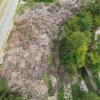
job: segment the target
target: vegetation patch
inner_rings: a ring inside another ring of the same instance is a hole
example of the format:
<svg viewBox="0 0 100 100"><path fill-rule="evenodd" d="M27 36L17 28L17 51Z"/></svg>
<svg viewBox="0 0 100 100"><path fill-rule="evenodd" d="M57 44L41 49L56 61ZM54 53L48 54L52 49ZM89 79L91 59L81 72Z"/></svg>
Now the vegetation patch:
<svg viewBox="0 0 100 100"><path fill-rule="evenodd" d="M27 9L34 9L34 5L39 2L50 3L56 1L54 0L21 0L25 2L23 4L19 4L16 11L15 16L23 14Z"/></svg>
<svg viewBox="0 0 100 100"><path fill-rule="evenodd" d="M1 79L0 80L0 100L23 100L21 96L18 95L11 92L8 87L5 81Z"/></svg>
<svg viewBox="0 0 100 100"><path fill-rule="evenodd" d="M72 84L72 90L73 100L99 100L100 98L100 97L97 96L99 95L97 95L91 91L88 91L88 93L85 92L80 90L80 88L78 84L74 84L73 86Z"/></svg>
<svg viewBox="0 0 100 100"><path fill-rule="evenodd" d="M62 80L59 80L58 83L57 96L57 100L65 100L64 95L64 91L63 87Z"/></svg>
<svg viewBox="0 0 100 100"><path fill-rule="evenodd" d="M94 2L90 2L93 0L91 0L86 7L81 9L76 15L74 18L69 20L64 27L65 34L61 41L61 65L63 65L72 75L78 73L80 69L85 70L87 75L87 77L85 74L85 78L86 76L88 80L92 80L93 81L87 84L92 84L92 83L96 85L98 89L97 90L96 92L94 89L95 93L92 92L92 89L89 88L89 92L87 93L80 91L79 86L75 85L77 86L72 87L73 100L98 100L100 99L96 94L96 93L99 94L100 88L100 80L98 76L98 75L100 72L100 40L99 35L97 39L95 39L96 35L96 33L95 32L98 27L100 27L100 1L98 0L94 0ZM86 68L88 68L88 71L86 71ZM89 74L90 72L90 76Z"/></svg>
<svg viewBox="0 0 100 100"><path fill-rule="evenodd" d="M47 72L45 72L42 77L43 80L45 84L49 87L49 83L50 81L49 76Z"/></svg>
<svg viewBox="0 0 100 100"><path fill-rule="evenodd" d="M87 54L89 58L90 55L90 52L87 51L90 50L91 52L91 61L90 61L92 64L95 59L96 63L100 62L99 59L100 61L100 54L96 54L96 52L93 48L98 49L100 48L96 46L97 42L95 40L95 33L94 33L96 28L99 27L100 13L99 15L100 7L100 2L97 0L94 1L96 2L90 2L88 6L77 13L77 15L72 19L68 21L68 23L64 26L65 34L65 35L61 41L61 63L62 65L66 65L66 68L72 73L77 72L77 69L84 67L86 63L86 60L90 60L89 59L88 57L87 59ZM92 54L95 52L96 55L94 56L92 56ZM93 46L95 47L92 48L92 46ZM97 43L100 44L100 42ZM95 5L95 9L94 7ZM97 59L98 57L98 61Z"/></svg>

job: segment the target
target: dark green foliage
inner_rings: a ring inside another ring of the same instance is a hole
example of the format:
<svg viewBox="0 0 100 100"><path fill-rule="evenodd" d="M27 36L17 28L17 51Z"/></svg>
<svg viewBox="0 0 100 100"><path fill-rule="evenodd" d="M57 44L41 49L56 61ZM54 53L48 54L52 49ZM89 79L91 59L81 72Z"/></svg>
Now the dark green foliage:
<svg viewBox="0 0 100 100"><path fill-rule="evenodd" d="M93 24L92 15L89 11L81 10L83 11L81 11L76 15L77 16L72 19L68 21L68 22L64 27L66 32L69 33L79 31L91 31L92 25Z"/></svg>
<svg viewBox="0 0 100 100"><path fill-rule="evenodd" d="M62 40L61 43L61 63L62 65L66 65L67 69L71 72L72 72L72 73L77 71L77 68L80 68L84 66L85 64L87 52L89 47L88 47L90 44L91 42L94 46L95 44L95 34L93 34L96 27L100 25L100 1L98 0L94 0L97 2L92 2L88 4L86 8L84 8L80 11L77 14L73 19L69 20L67 24L64 26L65 34L66 34ZM98 42L95 49L99 52L100 55L100 46ZM91 61L93 63L95 63L96 59L98 58L94 57ZM100 59L99 57L98 59ZM93 60L94 58L95 60ZM97 62L99 62L98 60Z"/></svg>
<svg viewBox="0 0 100 100"><path fill-rule="evenodd" d="M99 27L100 25L100 13L98 16L97 14L94 18L94 25L95 27Z"/></svg>
<svg viewBox="0 0 100 100"><path fill-rule="evenodd" d="M99 79L100 75L99 77L100 69L100 43L98 43L100 42L96 43L96 50L94 52L90 52L90 54L89 55L91 64L90 65L91 67L90 68L92 73L94 77L94 79L97 85L98 89L100 89L100 77Z"/></svg>
<svg viewBox="0 0 100 100"><path fill-rule="evenodd" d="M65 100L64 97L64 91L62 87L58 87L57 96L57 100Z"/></svg>
<svg viewBox="0 0 100 100"><path fill-rule="evenodd" d="M92 25L92 14L88 11L84 11L86 10L80 12L77 14L78 20L77 18L77 22L80 27L81 31L91 31Z"/></svg>
<svg viewBox="0 0 100 100"><path fill-rule="evenodd" d="M98 97L99 96L94 93L90 91L88 93L81 91L79 86L77 85L79 84L74 84L76 85L72 85L72 90L73 100L100 100L100 98Z"/></svg>
<svg viewBox="0 0 100 100"><path fill-rule="evenodd" d="M76 84L74 85L72 85L72 90L73 100L83 100L81 99L85 96L83 94L85 93L79 89L81 88Z"/></svg>
<svg viewBox="0 0 100 100"><path fill-rule="evenodd" d="M90 61L92 65L100 65L100 55L96 52L90 52L89 55L91 61Z"/></svg>
<svg viewBox="0 0 100 100"><path fill-rule="evenodd" d="M64 26L65 34L64 38L61 41L61 64L66 66L67 70L71 73L75 73L80 68L86 66L90 69L94 77L93 79L96 83L97 86L100 90L100 79L98 77L98 73L100 73L100 38L99 36L96 42L95 39L95 32L96 28L100 26L100 0L94 0L92 3L92 0L87 5L87 7L83 8L78 13L73 19L69 20L67 24ZM72 90L73 100L100 100L100 98L94 93L90 91L87 93L81 91L78 85L74 85L76 86L72 86Z"/></svg>
<svg viewBox="0 0 100 100"><path fill-rule="evenodd" d="M74 19L70 19L66 25L64 25L64 28L68 35L69 32L71 34L73 32L80 31L80 27L77 22L78 18L76 17L72 18Z"/></svg>
<svg viewBox="0 0 100 100"><path fill-rule="evenodd" d="M0 100L23 100L22 97L18 95L19 96L16 96L13 94L12 93L9 89L7 85L4 80L1 80L0 78ZM16 95L17 95L17 94L16 93Z"/></svg>
<svg viewBox="0 0 100 100"><path fill-rule="evenodd" d="M93 21L93 26L94 28L100 26L100 0L94 0L94 2L89 3L85 10L90 11L92 15Z"/></svg>
<svg viewBox="0 0 100 100"><path fill-rule="evenodd" d="M96 46L96 53L97 51L100 56L100 43L97 43Z"/></svg>
<svg viewBox="0 0 100 100"><path fill-rule="evenodd" d="M88 36L86 32L86 34L81 32L73 32L73 34L70 34L62 39L61 44L61 64L63 65L67 65L68 70L73 73L75 70L76 72L76 69L84 66L85 62L85 58L89 42L90 42L90 39L91 35ZM88 34L90 34L89 32Z"/></svg>
<svg viewBox="0 0 100 100"><path fill-rule="evenodd" d="M64 93L63 89L59 89L57 94L57 98L59 99L56 100L65 100L64 97Z"/></svg>
<svg viewBox="0 0 100 100"><path fill-rule="evenodd" d="M100 12L100 0L90 0L95 2L91 2L87 5L86 10L90 11L93 16L98 15Z"/></svg>
<svg viewBox="0 0 100 100"><path fill-rule="evenodd" d="M95 81L98 87L99 90L100 88L100 80L98 76L95 76Z"/></svg>

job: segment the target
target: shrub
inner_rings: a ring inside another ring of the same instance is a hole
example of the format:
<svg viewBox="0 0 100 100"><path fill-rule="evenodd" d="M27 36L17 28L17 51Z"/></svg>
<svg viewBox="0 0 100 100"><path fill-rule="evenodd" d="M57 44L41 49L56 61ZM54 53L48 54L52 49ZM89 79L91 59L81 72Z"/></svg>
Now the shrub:
<svg viewBox="0 0 100 100"><path fill-rule="evenodd" d="M57 95L57 100L65 100L64 97L64 92L63 88L59 87L61 88L58 88Z"/></svg>
<svg viewBox="0 0 100 100"><path fill-rule="evenodd" d="M97 14L94 18L94 25L95 27L99 27L100 25L100 13L98 16Z"/></svg>
<svg viewBox="0 0 100 100"><path fill-rule="evenodd" d="M91 35L90 38L87 34L86 32L86 34L81 32L75 32L73 33L68 35L63 38L61 42L61 64L63 65L67 65L69 71L73 73L75 71L76 71L77 68L84 66L86 57L86 54L89 42L90 42L90 39Z"/></svg>
<svg viewBox="0 0 100 100"><path fill-rule="evenodd" d="M71 34L73 32L80 31L80 27L77 22L78 18L79 17L74 17L72 20L71 18L65 26L64 24L64 29L66 32Z"/></svg>
<svg viewBox="0 0 100 100"><path fill-rule="evenodd" d="M0 79L0 100L23 100L22 97L16 94L16 96L13 94L12 93L9 89L5 81Z"/></svg>
<svg viewBox="0 0 100 100"><path fill-rule="evenodd" d="M100 96L99 98L98 95L97 95L91 91L88 91L88 93L85 92L80 90L80 88L78 84L74 84L73 86L72 84L72 92L73 100L100 100Z"/></svg>
<svg viewBox="0 0 100 100"><path fill-rule="evenodd" d="M77 22L80 27L81 31L91 31L93 21L92 23L92 13L91 15L90 11L82 11L77 14L78 19Z"/></svg>

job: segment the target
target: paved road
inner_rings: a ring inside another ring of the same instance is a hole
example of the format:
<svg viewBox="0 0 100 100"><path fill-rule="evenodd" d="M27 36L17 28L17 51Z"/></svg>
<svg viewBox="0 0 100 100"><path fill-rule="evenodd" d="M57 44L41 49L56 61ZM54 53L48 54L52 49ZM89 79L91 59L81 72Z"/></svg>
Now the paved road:
<svg viewBox="0 0 100 100"><path fill-rule="evenodd" d="M9 0L8 5L8 7L4 16L1 22L0 23L0 51L2 48L4 44L5 46L4 42L5 43L7 39L7 35L9 31L12 21L14 13L15 13L16 8L19 1L20 0Z"/></svg>

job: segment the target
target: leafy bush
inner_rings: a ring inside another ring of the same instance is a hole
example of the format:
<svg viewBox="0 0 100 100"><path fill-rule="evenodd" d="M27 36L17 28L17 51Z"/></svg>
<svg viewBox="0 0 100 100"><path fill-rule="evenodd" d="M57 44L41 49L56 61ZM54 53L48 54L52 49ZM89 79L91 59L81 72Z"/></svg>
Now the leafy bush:
<svg viewBox="0 0 100 100"><path fill-rule="evenodd" d="M68 33L70 33L78 31L91 31L92 26L93 22L92 15L90 12L91 11L87 11L83 10L79 12L74 18L69 20L68 22L64 27L65 31Z"/></svg>
<svg viewBox="0 0 100 100"><path fill-rule="evenodd" d="M73 100L100 100L100 96L99 98L98 95L97 95L91 91L88 91L88 93L85 92L80 90L80 88L78 84L74 84L73 86L72 84L72 92Z"/></svg>
<svg viewBox="0 0 100 100"><path fill-rule="evenodd" d="M12 93L9 89L5 81L0 79L0 100L23 100L22 97L16 94L16 96L13 94Z"/></svg>
<svg viewBox="0 0 100 100"><path fill-rule="evenodd" d="M90 11L82 11L78 13L77 16L78 17L77 22L80 27L81 31L91 31L93 21L92 23L92 13L91 15Z"/></svg>
<svg viewBox="0 0 100 100"><path fill-rule="evenodd" d="M64 91L62 87L59 87L57 93L57 100L65 100L64 97Z"/></svg>
<svg viewBox="0 0 100 100"><path fill-rule="evenodd" d="M67 24L64 26L65 34L66 34L62 40L61 43L61 63L62 65L66 65L68 70L73 73L77 71L77 68L80 68L85 65L86 57L86 55L89 53L87 52L89 48L88 46L92 44L95 44L95 36L94 31L96 27L100 26L100 2L99 0L95 0L91 2L86 5L88 6L79 11L73 19L69 20ZM100 47L99 43L98 43L95 48L96 50L93 52L98 52L99 55L100 53ZM96 63L97 64L98 61L99 63L99 60L97 60L96 56L92 59L91 60L91 64L95 63L96 60ZM98 59L100 59L99 57ZM98 65L96 65L94 65L96 66ZM91 56L92 58L92 55Z"/></svg>
<svg viewBox="0 0 100 100"><path fill-rule="evenodd" d="M68 67L69 65L68 70L73 73L77 68L84 66L86 57L86 54L89 42L90 42L90 37L87 36L87 32L86 34L81 32L75 32L71 34L70 34L62 39L61 44L61 64L63 65L67 65Z"/></svg>
<svg viewBox="0 0 100 100"><path fill-rule="evenodd" d="M100 13L98 16L97 14L94 18L94 25L95 27L99 27L100 25Z"/></svg>
<svg viewBox="0 0 100 100"><path fill-rule="evenodd" d="M98 53L94 52L90 52L89 55L91 62L92 65L96 65L99 64L100 66L100 55Z"/></svg>
<svg viewBox="0 0 100 100"><path fill-rule="evenodd" d="M100 43L98 43L100 42L96 43L96 51L100 56ZM99 39L99 41L100 41L100 40Z"/></svg>
<svg viewBox="0 0 100 100"><path fill-rule="evenodd" d="M58 99L56 100L65 100L64 97L64 92L61 88L60 90L59 88L57 96Z"/></svg>
<svg viewBox="0 0 100 100"><path fill-rule="evenodd" d="M93 23L94 27L93 25L94 28L100 26L100 0L94 0L95 1L94 2L89 3L86 8L85 10L88 11L90 11L92 15L93 21ZM92 0L90 0L92 1L94 1Z"/></svg>
<svg viewBox="0 0 100 100"><path fill-rule="evenodd" d="M64 29L66 32L71 34L73 32L80 31L80 27L77 22L78 18L79 17L74 17L72 20L71 18L65 26L64 24Z"/></svg>
<svg viewBox="0 0 100 100"><path fill-rule="evenodd" d="M95 2L91 2L87 5L86 10L92 12L90 13L94 16L99 14L100 12L100 0L95 0L93 1ZM92 1L94 0L92 0L90 0Z"/></svg>

